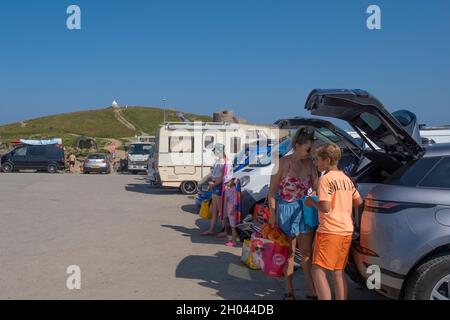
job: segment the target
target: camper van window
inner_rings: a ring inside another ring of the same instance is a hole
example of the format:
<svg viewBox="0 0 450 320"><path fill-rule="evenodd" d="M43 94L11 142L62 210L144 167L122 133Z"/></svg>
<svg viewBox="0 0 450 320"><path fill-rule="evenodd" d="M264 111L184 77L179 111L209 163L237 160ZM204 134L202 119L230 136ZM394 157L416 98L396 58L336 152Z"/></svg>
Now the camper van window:
<svg viewBox="0 0 450 320"><path fill-rule="evenodd" d="M194 151L194 137L188 136L173 136L169 137L169 152L174 152L193 153Z"/></svg>
<svg viewBox="0 0 450 320"><path fill-rule="evenodd" d="M239 137L232 137L230 143L230 152L234 154L238 153L241 149L241 138Z"/></svg>
<svg viewBox="0 0 450 320"><path fill-rule="evenodd" d="M204 144L204 148L207 149L212 149L214 145L214 136L206 136L205 139Z"/></svg>

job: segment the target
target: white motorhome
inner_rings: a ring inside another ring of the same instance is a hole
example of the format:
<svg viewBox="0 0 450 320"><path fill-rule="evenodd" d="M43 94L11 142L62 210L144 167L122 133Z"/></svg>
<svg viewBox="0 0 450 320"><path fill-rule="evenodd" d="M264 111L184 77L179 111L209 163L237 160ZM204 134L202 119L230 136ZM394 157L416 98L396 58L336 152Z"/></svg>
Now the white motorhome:
<svg viewBox="0 0 450 320"><path fill-rule="evenodd" d="M245 124L208 122L170 122L162 124L157 135L157 151L154 158L150 160L149 175L149 180L164 187L177 187L185 194L193 194L197 192L197 184L204 177L209 174L215 161L215 157L212 150L216 143L224 143L226 156L231 160L248 145L256 141L268 140L278 136L278 128L274 126L260 126Z"/></svg>

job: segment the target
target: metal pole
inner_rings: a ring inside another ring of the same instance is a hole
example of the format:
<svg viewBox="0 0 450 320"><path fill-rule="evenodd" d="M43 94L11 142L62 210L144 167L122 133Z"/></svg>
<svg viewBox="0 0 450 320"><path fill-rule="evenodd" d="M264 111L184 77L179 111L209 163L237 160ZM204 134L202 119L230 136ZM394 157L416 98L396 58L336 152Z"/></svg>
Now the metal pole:
<svg viewBox="0 0 450 320"><path fill-rule="evenodd" d="M166 121L166 98L163 98L162 100L163 104L164 120L163 122L165 123Z"/></svg>

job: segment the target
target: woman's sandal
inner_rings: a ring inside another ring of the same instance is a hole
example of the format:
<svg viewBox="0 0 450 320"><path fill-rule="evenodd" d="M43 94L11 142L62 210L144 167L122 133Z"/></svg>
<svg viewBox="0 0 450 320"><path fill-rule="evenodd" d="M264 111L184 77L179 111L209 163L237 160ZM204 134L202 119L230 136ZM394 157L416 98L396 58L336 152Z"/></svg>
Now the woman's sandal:
<svg viewBox="0 0 450 320"><path fill-rule="evenodd" d="M283 300L296 300L295 296L293 295L295 294L290 293L286 293L284 296Z"/></svg>
<svg viewBox="0 0 450 320"><path fill-rule="evenodd" d="M306 299L309 300L318 300L318 297L315 295L306 295Z"/></svg>

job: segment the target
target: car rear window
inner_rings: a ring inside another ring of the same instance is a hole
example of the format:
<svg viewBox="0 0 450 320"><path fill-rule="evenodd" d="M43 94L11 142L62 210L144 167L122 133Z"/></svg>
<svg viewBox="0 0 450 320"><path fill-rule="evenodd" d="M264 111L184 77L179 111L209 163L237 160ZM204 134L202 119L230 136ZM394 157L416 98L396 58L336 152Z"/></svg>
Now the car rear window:
<svg viewBox="0 0 450 320"><path fill-rule="evenodd" d="M92 154L94 155L90 155L89 154L88 159L94 160L101 159L99 160L104 159L105 159L105 155L99 154Z"/></svg>
<svg viewBox="0 0 450 320"><path fill-rule="evenodd" d="M432 169L424 179L420 182L419 186L424 187L436 188L445 189L450 189L450 157L446 157L441 159L437 165Z"/></svg>
<svg viewBox="0 0 450 320"><path fill-rule="evenodd" d="M381 148L385 145L392 145L398 142L396 139L391 133L384 123L382 123L378 117L372 114L367 112L362 112L358 117L354 119L354 125L360 130L365 133L366 136L370 136L370 140L379 145L375 145Z"/></svg>
<svg viewBox="0 0 450 320"><path fill-rule="evenodd" d="M398 170L389 178L384 182L387 184L395 185L412 186L416 187L419 183L436 164L440 159L440 157L434 157L430 158L423 158L412 162L408 165L404 166Z"/></svg>

